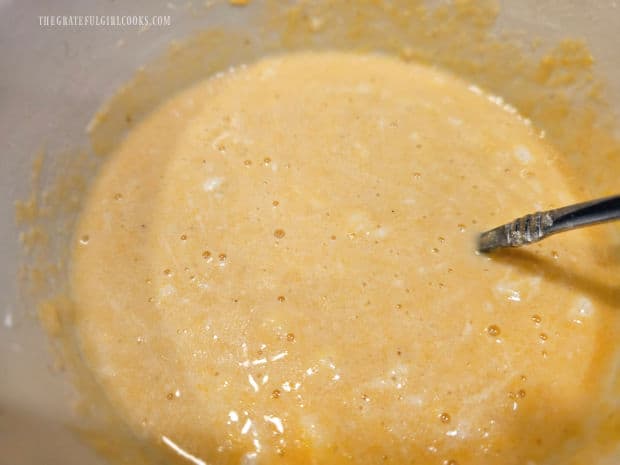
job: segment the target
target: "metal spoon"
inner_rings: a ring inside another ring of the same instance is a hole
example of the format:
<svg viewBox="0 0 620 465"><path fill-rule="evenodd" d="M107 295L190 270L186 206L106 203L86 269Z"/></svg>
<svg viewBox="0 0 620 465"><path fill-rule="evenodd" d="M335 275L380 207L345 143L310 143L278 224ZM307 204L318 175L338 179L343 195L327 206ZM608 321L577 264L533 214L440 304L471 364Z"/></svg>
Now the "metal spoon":
<svg viewBox="0 0 620 465"><path fill-rule="evenodd" d="M539 241L551 235L561 232L582 227L616 220L620 220L620 195L609 197L542 212L533 213L517 219L512 222L482 233L478 239L478 251L483 252L489 252L499 248L510 247L518 247Z"/></svg>

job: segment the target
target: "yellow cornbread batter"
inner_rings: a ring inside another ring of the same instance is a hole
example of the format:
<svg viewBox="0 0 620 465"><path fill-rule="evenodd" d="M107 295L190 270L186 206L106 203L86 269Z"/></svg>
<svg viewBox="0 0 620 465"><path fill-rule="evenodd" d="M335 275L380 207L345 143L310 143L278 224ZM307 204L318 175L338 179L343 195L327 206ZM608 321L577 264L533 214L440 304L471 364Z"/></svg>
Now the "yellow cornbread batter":
<svg viewBox="0 0 620 465"><path fill-rule="evenodd" d="M511 106L444 72L378 55L326 52L276 56L214 77L176 95L136 126L96 179L76 232L71 284L75 323L82 356L111 402L138 437L161 449L163 463L228 464L549 464L587 448L606 412L596 406L608 388L605 375L612 347L607 330L613 305L609 294L589 282L605 275L604 260L594 260L587 230L553 237L527 250L487 257L474 253L475 234L528 212L576 202L558 156ZM582 280L571 273L576 267L591 280Z"/></svg>

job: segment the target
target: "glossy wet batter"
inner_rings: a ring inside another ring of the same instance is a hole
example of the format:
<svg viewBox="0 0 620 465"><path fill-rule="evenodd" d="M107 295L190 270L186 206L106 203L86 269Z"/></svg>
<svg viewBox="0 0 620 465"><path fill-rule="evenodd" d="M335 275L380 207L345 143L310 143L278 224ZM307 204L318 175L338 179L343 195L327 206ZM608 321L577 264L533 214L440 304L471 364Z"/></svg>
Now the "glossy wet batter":
<svg viewBox="0 0 620 465"><path fill-rule="evenodd" d="M586 448L604 414L594 407L607 390L604 368L610 350L604 326L612 305L599 290L569 272L577 267L593 279L605 272L589 251L588 232L581 231L555 237L512 256L484 257L474 253L475 234L527 212L576 202L557 155L509 105L443 72L381 56L334 53L309 53L272 58L219 75L177 95L135 127L97 179L77 230L71 280L77 332L83 357L113 405L139 438L159 447L166 463L225 464L531 464L552 463L561 451Z"/></svg>

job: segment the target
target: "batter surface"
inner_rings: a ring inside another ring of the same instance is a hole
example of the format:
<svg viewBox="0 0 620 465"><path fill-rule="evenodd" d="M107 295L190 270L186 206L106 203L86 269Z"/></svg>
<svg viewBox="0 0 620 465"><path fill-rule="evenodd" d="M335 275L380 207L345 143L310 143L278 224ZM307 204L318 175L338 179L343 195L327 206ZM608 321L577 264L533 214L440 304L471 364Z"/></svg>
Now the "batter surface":
<svg viewBox="0 0 620 465"><path fill-rule="evenodd" d="M491 258L474 254L475 234L525 213L575 202L556 155L511 107L446 73L386 57L327 52L276 57L214 77L177 95L135 127L96 180L76 234L72 273L76 329L83 356L112 404L140 438L160 447L163 463L228 464L500 464L552 463L588 446L604 414L595 407L607 390L605 373L610 347L605 324L613 305L591 282L604 275L603 263L593 259L586 231L557 236L516 254ZM568 271L577 267L591 278L584 284Z"/></svg>

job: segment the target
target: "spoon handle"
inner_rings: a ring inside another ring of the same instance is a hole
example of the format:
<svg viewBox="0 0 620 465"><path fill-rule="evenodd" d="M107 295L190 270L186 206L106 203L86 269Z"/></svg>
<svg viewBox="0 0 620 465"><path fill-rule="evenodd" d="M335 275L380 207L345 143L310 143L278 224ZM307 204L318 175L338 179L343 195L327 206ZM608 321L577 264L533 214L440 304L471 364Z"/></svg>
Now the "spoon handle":
<svg viewBox="0 0 620 465"><path fill-rule="evenodd" d="M539 241L553 234L586 226L607 222L620 219L620 195L609 197L546 211L533 213L517 219L512 222L482 233L478 239L478 251L483 252L489 252L497 248L510 247L518 247Z"/></svg>

